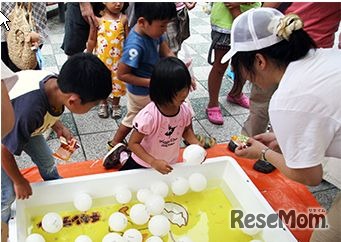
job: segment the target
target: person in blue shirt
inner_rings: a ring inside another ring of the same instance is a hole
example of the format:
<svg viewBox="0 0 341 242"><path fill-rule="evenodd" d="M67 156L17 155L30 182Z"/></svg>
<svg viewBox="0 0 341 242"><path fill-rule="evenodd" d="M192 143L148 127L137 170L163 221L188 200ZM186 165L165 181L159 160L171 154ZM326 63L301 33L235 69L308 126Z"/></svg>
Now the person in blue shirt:
<svg viewBox="0 0 341 242"><path fill-rule="evenodd" d="M127 113L120 125L115 135L112 140L108 142L109 150L122 142L129 133L133 127L132 122L137 113L150 102L149 89L150 78L154 67L161 57L174 56L167 43L162 36L167 29L167 25L172 19L176 17L176 9L174 3L147 2L149 3L135 3L135 16L137 20L136 24L131 30L126 40L118 69L118 78L127 83Z"/></svg>

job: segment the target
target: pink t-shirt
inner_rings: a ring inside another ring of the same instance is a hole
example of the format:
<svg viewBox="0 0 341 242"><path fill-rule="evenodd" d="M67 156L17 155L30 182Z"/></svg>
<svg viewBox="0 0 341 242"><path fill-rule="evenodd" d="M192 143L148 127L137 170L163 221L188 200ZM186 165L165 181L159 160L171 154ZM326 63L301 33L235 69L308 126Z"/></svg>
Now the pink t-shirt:
<svg viewBox="0 0 341 242"><path fill-rule="evenodd" d="M178 113L173 116L166 116L160 112L154 102L151 102L138 113L133 121L133 127L140 133L146 135L141 142L141 146L152 156L158 159L162 159L166 161L170 164L176 163L178 158L180 147L180 142L185 128L190 125L192 118L191 111L186 103L182 104ZM145 167L150 167L150 165L132 153L132 158L139 164Z"/></svg>
<svg viewBox="0 0 341 242"><path fill-rule="evenodd" d="M284 14L294 13L300 16L304 23L304 29L310 36L315 42L319 48L329 48L333 47L335 33L338 29L340 23L341 17L341 2L293 2L287 9Z"/></svg>

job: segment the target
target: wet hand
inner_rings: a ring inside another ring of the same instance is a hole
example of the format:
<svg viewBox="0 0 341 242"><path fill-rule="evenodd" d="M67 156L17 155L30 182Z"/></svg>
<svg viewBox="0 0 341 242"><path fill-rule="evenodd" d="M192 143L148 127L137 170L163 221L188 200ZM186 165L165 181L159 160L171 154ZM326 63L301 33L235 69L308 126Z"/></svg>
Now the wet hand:
<svg viewBox="0 0 341 242"><path fill-rule="evenodd" d="M163 160L155 159L151 164L152 167L156 170L163 174L167 174L171 172L173 169L167 162Z"/></svg>
<svg viewBox="0 0 341 242"><path fill-rule="evenodd" d="M32 194L32 190L30 185L28 181L24 178L18 182L14 182L14 189L16 196L17 199L28 199Z"/></svg>

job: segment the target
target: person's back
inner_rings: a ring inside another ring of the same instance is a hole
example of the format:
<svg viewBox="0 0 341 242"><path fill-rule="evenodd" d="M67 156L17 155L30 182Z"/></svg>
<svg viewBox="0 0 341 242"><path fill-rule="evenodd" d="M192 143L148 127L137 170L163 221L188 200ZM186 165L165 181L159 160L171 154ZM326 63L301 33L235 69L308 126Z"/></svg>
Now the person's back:
<svg viewBox="0 0 341 242"><path fill-rule="evenodd" d="M304 23L304 29L314 40L316 44L319 48L329 48L333 47L334 43L334 36L338 29L341 19L341 2L294 2L286 9L285 14L291 13L295 13L303 19Z"/></svg>
<svg viewBox="0 0 341 242"><path fill-rule="evenodd" d="M117 131L112 141L108 142L109 149L114 147L123 141L132 128L132 122L137 113L150 102L149 93L149 88L150 78L155 65L160 59L160 57L173 56L173 54L161 35L166 31L168 22L176 16L176 9L174 3L159 3L149 2L147 3L135 3L135 15L137 22L130 32L126 40L123 51L122 57L120 61L117 74L119 79L123 81L127 84L127 113Z"/></svg>
<svg viewBox="0 0 341 242"><path fill-rule="evenodd" d="M332 49L318 49L312 50L303 58L288 65L286 72L271 99L269 108L269 112L273 129L277 131L276 136L280 137L288 141L292 140L292 146L297 146L296 140L300 136L305 135L306 140L320 140L320 142L309 142L309 146L304 149L307 154L307 160L312 160L311 155L323 147L326 151L320 153L318 157L314 157L314 162L320 162L325 157L337 157L341 158L341 152L339 148L341 145L341 125L340 121L341 115L338 98L341 90L341 70L338 65L341 61L341 55ZM287 123L287 127L291 127L289 133L287 129L279 129L277 124L281 123L284 119L300 120L301 126L290 126ZM295 150L301 154L301 150L293 148L291 152L286 157L287 164L293 167L302 165L295 162ZM326 127L320 130L324 133L313 132L315 125Z"/></svg>

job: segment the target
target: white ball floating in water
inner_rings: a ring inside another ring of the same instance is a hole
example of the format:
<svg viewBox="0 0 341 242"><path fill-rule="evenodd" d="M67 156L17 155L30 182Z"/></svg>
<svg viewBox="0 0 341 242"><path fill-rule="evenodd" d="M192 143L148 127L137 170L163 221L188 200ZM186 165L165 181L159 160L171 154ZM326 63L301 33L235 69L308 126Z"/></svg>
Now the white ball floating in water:
<svg viewBox="0 0 341 242"><path fill-rule="evenodd" d="M76 209L80 211L84 212L90 209L92 205L92 199L90 195L86 193L78 193L74 198L73 203Z"/></svg>
<svg viewBox="0 0 341 242"><path fill-rule="evenodd" d="M170 223L168 219L165 216L161 215L154 215L150 220L148 224L148 228L152 235L162 237L166 235L169 232L170 228Z"/></svg>
<svg viewBox="0 0 341 242"><path fill-rule="evenodd" d="M126 227L128 222L127 218L123 213L119 212L114 212L116 213L111 214L109 218L109 224L110 228L114 231L119 232L123 231Z"/></svg>
<svg viewBox="0 0 341 242"><path fill-rule="evenodd" d="M184 149L183 156L183 162L193 165L196 164L201 164L204 160L207 154L205 149L199 145L195 144L193 144L188 146Z"/></svg>
<svg viewBox="0 0 341 242"><path fill-rule="evenodd" d="M34 234L30 234L26 239L25 242L45 242L45 240L43 236L37 233L32 233Z"/></svg>
<svg viewBox="0 0 341 242"><path fill-rule="evenodd" d="M179 242L192 242L192 241L189 237L185 236L184 236L180 238L176 241Z"/></svg>
<svg viewBox="0 0 341 242"><path fill-rule="evenodd" d="M150 187L150 189L152 192L153 193L159 195L163 197L166 197L168 195L169 189L168 185L164 182L162 181L159 181L152 183Z"/></svg>
<svg viewBox="0 0 341 242"><path fill-rule="evenodd" d="M78 236L75 240L75 242L92 242L92 240L89 236L85 235L82 235Z"/></svg>
<svg viewBox="0 0 341 242"><path fill-rule="evenodd" d="M154 215L161 214L164 208L165 204L164 198L159 195L153 194L146 200L145 204L147 209L150 213L150 214Z"/></svg>
<svg viewBox="0 0 341 242"><path fill-rule="evenodd" d="M160 237L156 236L152 236L150 237L145 241L148 242L163 242L163 241Z"/></svg>
<svg viewBox="0 0 341 242"><path fill-rule="evenodd" d="M125 231L123 235L123 238L125 238L127 242L142 242L143 238L142 234L141 233L141 232L136 229L129 229Z"/></svg>
<svg viewBox="0 0 341 242"><path fill-rule="evenodd" d="M45 214L42 220L42 227L46 232L51 233L56 233L61 230L63 226L63 222L62 218L59 214L52 212Z"/></svg>
<svg viewBox="0 0 341 242"><path fill-rule="evenodd" d="M189 184L188 180L182 177L176 177L176 178L171 184L171 188L174 194L178 196L184 195L184 194L188 192L189 188Z"/></svg>
<svg viewBox="0 0 341 242"><path fill-rule="evenodd" d="M141 225L146 224L150 217L150 214L145 205L143 204L136 204L132 206L130 210L130 217L133 223L138 224L136 225Z"/></svg>
<svg viewBox="0 0 341 242"><path fill-rule="evenodd" d="M109 233L107 234L103 237L102 242L126 242L126 241L120 234L116 233Z"/></svg>
<svg viewBox="0 0 341 242"><path fill-rule="evenodd" d="M141 190L140 188L137 192L137 200L142 203L145 203L148 198L152 195L152 193L149 189L143 188Z"/></svg>
<svg viewBox="0 0 341 242"><path fill-rule="evenodd" d="M121 204L125 204L130 202L132 198L132 194L130 190L127 188L122 187L117 189L116 188L115 195L116 201Z"/></svg>
<svg viewBox="0 0 341 242"><path fill-rule="evenodd" d="M200 192L207 188L207 180L205 176L200 173L193 173L189 178L189 185L191 190L195 192Z"/></svg>

